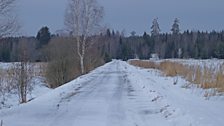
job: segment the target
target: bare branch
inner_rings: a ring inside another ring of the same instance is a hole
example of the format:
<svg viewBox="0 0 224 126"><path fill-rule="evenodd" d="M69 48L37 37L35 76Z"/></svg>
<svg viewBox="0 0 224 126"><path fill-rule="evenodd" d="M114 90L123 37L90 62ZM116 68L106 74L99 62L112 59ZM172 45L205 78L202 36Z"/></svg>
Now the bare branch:
<svg viewBox="0 0 224 126"><path fill-rule="evenodd" d="M15 0L0 0L0 38L6 36L13 34L17 31L18 31L19 27L17 24L17 20L16 16L13 15L11 11L15 2Z"/></svg>
<svg viewBox="0 0 224 126"><path fill-rule="evenodd" d="M0 0L0 14L4 14L10 11L15 1L16 0Z"/></svg>

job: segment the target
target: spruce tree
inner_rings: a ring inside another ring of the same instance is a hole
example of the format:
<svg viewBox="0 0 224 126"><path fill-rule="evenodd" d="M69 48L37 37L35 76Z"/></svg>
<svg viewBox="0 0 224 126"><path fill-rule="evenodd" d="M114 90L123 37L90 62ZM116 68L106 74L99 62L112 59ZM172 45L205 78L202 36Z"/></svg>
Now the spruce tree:
<svg viewBox="0 0 224 126"><path fill-rule="evenodd" d="M159 35L160 30L161 32L158 22L158 18L155 18L152 23L151 29L153 30L151 32L152 36L155 36Z"/></svg>
<svg viewBox="0 0 224 126"><path fill-rule="evenodd" d="M179 34L180 31L179 26L179 19L177 18L175 18L174 23L172 26L172 29L171 30L173 34Z"/></svg>

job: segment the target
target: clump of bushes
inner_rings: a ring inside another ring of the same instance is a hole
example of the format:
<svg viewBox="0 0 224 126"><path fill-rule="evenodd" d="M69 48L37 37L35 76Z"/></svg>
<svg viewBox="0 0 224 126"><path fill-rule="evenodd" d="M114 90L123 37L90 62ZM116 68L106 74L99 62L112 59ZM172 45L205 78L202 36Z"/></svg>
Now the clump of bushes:
<svg viewBox="0 0 224 126"><path fill-rule="evenodd" d="M77 45L74 38L70 37L54 37L56 38L52 38L48 45L45 47L44 52L46 54L47 64L45 74L45 76L47 80L48 86L51 88L55 88L60 86L74 79L82 74L80 66L79 57L76 50L76 45ZM84 65L86 73L103 64L104 62L103 58L100 55L100 51L93 47L98 43L93 43L93 45L89 46L88 50L84 59Z"/></svg>

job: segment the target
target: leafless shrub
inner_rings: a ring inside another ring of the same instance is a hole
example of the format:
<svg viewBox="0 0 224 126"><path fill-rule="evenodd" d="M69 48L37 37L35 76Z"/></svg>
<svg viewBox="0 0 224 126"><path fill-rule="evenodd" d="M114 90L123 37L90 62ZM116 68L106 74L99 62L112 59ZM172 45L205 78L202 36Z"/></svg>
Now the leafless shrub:
<svg viewBox="0 0 224 126"><path fill-rule="evenodd" d="M10 78L13 88L14 89L18 89L14 92L17 93L19 97L19 101L22 103L28 102L27 101L27 94L32 92L31 91L33 90L33 86L31 81L33 77L33 65L29 64L31 63L25 62L18 62L20 63L15 63L11 69L10 76L11 76Z"/></svg>
<svg viewBox="0 0 224 126"><path fill-rule="evenodd" d="M75 39L70 37L66 38L61 37L57 37L52 39L46 48L46 52L48 61L45 75L47 79L49 87L51 88L55 88L64 84L68 82L81 75L83 73L82 72L79 66L80 66L79 58L78 54L73 52L78 48L73 47ZM84 64L86 72L86 73L103 64L103 59L104 58L100 57L100 54L95 45L91 45L93 46L87 50L85 59L84 57L85 62ZM94 43L95 44L98 42Z"/></svg>
<svg viewBox="0 0 224 126"><path fill-rule="evenodd" d="M46 48L47 57L48 61L45 75L47 79L49 87L54 88L55 88L71 80L80 75L80 71L78 67L79 65L79 63L77 59L75 57L77 56L74 56L73 51L74 51L72 46L74 42L73 42L72 38L55 38L51 40L49 44Z"/></svg>
<svg viewBox="0 0 224 126"><path fill-rule="evenodd" d="M10 69L8 70L9 78L10 78L9 80L11 84L13 89L17 89L16 92L17 93L19 97L19 101L22 103L28 102L27 101L27 94L31 92L33 87L31 81L34 75L34 71L33 70L34 68L32 64L28 61L29 57L27 43L27 41L21 41L18 48L19 50L19 58L20 62L14 63Z"/></svg>
<svg viewBox="0 0 224 126"><path fill-rule="evenodd" d="M41 66L42 62L41 65L39 62L38 64L27 62L24 66L24 63L20 62L16 62L18 63L10 63L8 67L7 65L7 68L0 68L0 108L3 107L9 107L7 103L7 102L11 95L17 95L19 99L17 100L22 103L25 101L26 101L26 95L32 93L33 87L35 83L33 80L33 77L38 76L44 76L40 73L37 72L41 72L39 70L39 68L34 68Z"/></svg>
<svg viewBox="0 0 224 126"><path fill-rule="evenodd" d="M8 70L6 69L0 69L0 106L3 105L4 107L6 100L7 102L7 94L13 93L13 87L9 77Z"/></svg>

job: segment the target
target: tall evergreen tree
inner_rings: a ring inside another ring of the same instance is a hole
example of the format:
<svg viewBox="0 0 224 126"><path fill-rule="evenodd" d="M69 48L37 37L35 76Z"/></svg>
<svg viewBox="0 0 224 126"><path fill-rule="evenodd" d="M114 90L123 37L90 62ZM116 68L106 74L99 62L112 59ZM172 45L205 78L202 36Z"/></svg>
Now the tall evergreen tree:
<svg viewBox="0 0 224 126"><path fill-rule="evenodd" d="M173 34L179 34L180 31L179 26L179 19L177 18L175 18L174 23L172 26L172 29L171 30Z"/></svg>
<svg viewBox="0 0 224 126"><path fill-rule="evenodd" d="M152 23L151 29L153 30L151 32L152 36L155 36L159 35L160 30L161 32L158 22L158 18L155 18Z"/></svg>

